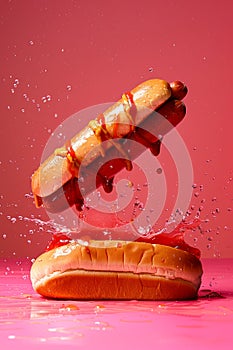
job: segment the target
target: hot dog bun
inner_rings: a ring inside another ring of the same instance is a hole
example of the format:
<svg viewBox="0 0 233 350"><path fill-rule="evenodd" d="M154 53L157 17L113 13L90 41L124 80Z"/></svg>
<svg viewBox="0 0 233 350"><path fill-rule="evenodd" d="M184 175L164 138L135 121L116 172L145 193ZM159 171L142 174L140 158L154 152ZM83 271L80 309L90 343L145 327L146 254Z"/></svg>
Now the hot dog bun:
<svg viewBox="0 0 233 350"><path fill-rule="evenodd" d="M162 245L139 242L115 241L90 241L89 243L81 241L73 242L44 253L36 259L32 266L30 275L34 290L43 296L50 298L71 299L126 299L149 300L173 300L196 299L201 282L202 268L200 260L193 255L183 250Z"/></svg>

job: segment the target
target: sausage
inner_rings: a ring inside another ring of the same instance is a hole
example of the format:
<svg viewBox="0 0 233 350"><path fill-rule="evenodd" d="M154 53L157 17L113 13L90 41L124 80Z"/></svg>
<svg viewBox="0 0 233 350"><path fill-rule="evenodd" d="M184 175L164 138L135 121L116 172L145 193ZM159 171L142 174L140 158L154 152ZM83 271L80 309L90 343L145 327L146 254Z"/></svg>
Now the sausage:
<svg viewBox="0 0 233 350"><path fill-rule="evenodd" d="M187 89L183 83L177 81L169 85L166 81L158 79L152 79L141 84L131 91L124 94L121 99L106 111L88 124L88 126L70 140L61 148L56 150L38 169L32 176L32 189L37 207L44 206L49 212L59 212L74 204L77 210L82 211L84 196L102 185L106 192L111 192L114 175L124 168L131 171L132 165L131 161L140 155L148 147L155 156L159 154L161 141L161 137L182 120L185 115L185 106L181 100L187 93ZM99 169L96 176L95 169ZM161 119L159 115L166 117ZM82 183L80 187L80 179L82 179ZM132 148L132 141L135 141ZM152 130L152 133L147 130Z"/></svg>

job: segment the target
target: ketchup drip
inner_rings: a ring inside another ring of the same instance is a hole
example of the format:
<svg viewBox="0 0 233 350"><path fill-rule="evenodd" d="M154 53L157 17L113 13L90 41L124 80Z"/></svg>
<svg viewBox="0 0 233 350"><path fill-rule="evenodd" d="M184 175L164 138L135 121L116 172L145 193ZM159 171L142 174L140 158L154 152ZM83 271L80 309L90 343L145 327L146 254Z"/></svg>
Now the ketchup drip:
<svg viewBox="0 0 233 350"><path fill-rule="evenodd" d="M99 178L103 188L106 193L111 193L113 189L113 183L114 177L110 178L107 177L102 175L99 171L97 174L97 178Z"/></svg>
<svg viewBox="0 0 233 350"><path fill-rule="evenodd" d="M105 117L103 113L99 114L99 115L97 119L98 123L99 121L101 125L101 132L100 137L102 141L105 141L109 139L108 134L108 130L107 132Z"/></svg>
<svg viewBox="0 0 233 350"><path fill-rule="evenodd" d="M111 193L113 189L113 183L114 177L110 179L106 178L105 179L102 184L103 188L106 193Z"/></svg>
<svg viewBox="0 0 233 350"><path fill-rule="evenodd" d="M160 152L161 142L162 141L158 140L157 141L151 144L150 147L149 146L151 152L154 156L158 156Z"/></svg>
<svg viewBox="0 0 233 350"><path fill-rule="evenodd" d="M133 94L130 92L126 92L124 95L126 96L128 103L130 107L129 112L133 120L133 125L131 125L131 130L132 132L135 128L135 121L137 112L137 108L133 98Z"/></svg>
<svg viewBox="0 0 233 350"><path fill-rule="evenodd" d="M117 115L117 119L113 126L113 138L117 138L118 137L118 133L117 133L119 126L118 117Z"/></svg>
<svg viewBox="0 0 233 350"><path fill-rule="evenodd" d="M78 173L78 168L79 170L80 163L76 155L71 143L71 140L68 140L65 145L67 152L67 158L69 166L69 172L71 173L72 177L77 177Z"/></svg>

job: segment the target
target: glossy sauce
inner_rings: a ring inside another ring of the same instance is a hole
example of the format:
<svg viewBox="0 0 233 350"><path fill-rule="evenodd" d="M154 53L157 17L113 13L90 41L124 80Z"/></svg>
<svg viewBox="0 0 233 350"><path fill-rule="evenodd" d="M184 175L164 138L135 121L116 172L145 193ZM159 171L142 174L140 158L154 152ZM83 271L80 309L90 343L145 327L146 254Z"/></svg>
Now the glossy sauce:
<svg viewBox="0 0 233 350"><path fill-rule="evenodd" d="M137 114L137 109L136 105L134 101L133 94L131 92L127 92L123 95L123 99L126 99L129 106L129 112L127 113L132 123L131 126L131 131L134 131L135 127L136 116Z"/></svg>
<svg viewBox="0 0 233 350"><path fill-rule="evenodd" d="M199 221L196 220L190 223L181 222L172 232L168 233L164 233L154 234L152 233L146 236L142 236L135 240L137 242L144 242L154 244L159 244L183 250L188 252L195 256L199 259L200 257L200 250L197 248L191 246L185 242L184 238L186 230L195 229L199 225ZM46 251L68 244L72 239L65 235L60 233L55 233L52 238L51 242L47 245Z"/></svg>
<svg viewBox="0 0 233 350"><path fill-rule="evenodd" d="M65 145L67 151L67 155L66 156L68 161L69 167L69 172L71 173L72 177L78 177L78 172L80 165L80 163L76 155L71 143L71 140L68 140Z"/></svg>
<svg viewBox="0 0 233 350"><path fill-rule="evenodd" d="M188 230L193 230L197 228L200 224L200 222L197 218L193 222L189 223L183 222L183 221L177 225L177 226L172 232L168 233L151 234L151 235L139 237L137 240L139 242L145 242L154 244L158 244L165 245L186 251L194 255L198 258L200 258L200 250L197 248L193 247L186 243L184 238L185 234Z"/></svg>

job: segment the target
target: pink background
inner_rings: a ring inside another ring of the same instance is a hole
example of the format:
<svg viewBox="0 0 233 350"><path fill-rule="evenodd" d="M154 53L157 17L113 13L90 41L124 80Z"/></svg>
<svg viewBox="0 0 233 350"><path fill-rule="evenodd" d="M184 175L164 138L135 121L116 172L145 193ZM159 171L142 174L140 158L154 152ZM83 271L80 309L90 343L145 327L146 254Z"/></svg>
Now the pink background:
<svg viewBox="0 0 233 350"><path fill-rule="evenodd" d="M187 238L201 249L203 257L233 257L232 234L232 203L233 197L232 138L231 99L230 95L232 78L232 1L174 1L158 2L146 0L142 2L124 1L110 2L106 1L3 1L0 5L1 46L0 65L1 165L1 211L0 256L34 257L44 249L50 235L43 231L43 227L33 222L33 217L47 222L48 218L43 209L36 209L30 196L30 176L38 166L45 145L52 131L64 120L79 110L97 104L117 100L121 94L144 80L157 77L171 81L179 79L187 84L189 93L185 101L187 106L187 116L178 129L188 148L192 159L196 185L191 204L196 212L201 205L201 219L205 221L202 233L196 232Z"/></svg>

